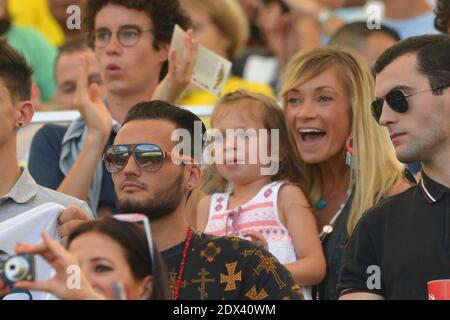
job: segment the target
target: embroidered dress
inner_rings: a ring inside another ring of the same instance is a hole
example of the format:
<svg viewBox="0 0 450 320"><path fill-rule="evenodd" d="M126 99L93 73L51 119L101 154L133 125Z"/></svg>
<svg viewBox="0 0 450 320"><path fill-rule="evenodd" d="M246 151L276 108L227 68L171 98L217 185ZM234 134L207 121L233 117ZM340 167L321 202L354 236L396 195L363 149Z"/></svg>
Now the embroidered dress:
<svg viewBox="0 0 450 320"><path fill-rule="evenodd" d="M295 262L297 259L293 243L288 231L284 225L280 221L277 203L278 193L284 182L272 182L261 189L255 197L246 203L236 208L228 209L229 200L231 193L216 193L212 197L208 221L205 232L218 236L237 236L241 237L244 232L253 230L259 231L264 237L268 243L270 252L283 264Z"/></svg>

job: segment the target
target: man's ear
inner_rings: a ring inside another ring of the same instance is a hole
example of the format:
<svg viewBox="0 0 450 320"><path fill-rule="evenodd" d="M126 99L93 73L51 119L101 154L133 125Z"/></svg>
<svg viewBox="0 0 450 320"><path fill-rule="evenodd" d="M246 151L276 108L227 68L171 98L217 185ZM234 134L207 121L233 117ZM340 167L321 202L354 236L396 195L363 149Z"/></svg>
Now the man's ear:
<svg viewBox="0 0 450 320"><path fill-rule="evenodd" d="M160 63L166 62L164 61L168 60L169 55L170 45L169 43L162 43L162 41L159 45L158 58Z"/></svg>
<svg viewBox="0 0 450 320"><path fill-rule="evenodd" d="M203 181L203 172L201 169L199 164L194 163L186 165L187 169L188 167L187 174L188 174L186 187L188 191L192 191L200 187Z"/></svg>
<svg viewBox="0 0 450 320"><path fill-rule="evenodd" d="M19 115L16 122L16 126L19 128L24 127L31 123L31 121L33 117L35 109L34 106L31 101L20 101L19 104L18 109Z"/></svg>

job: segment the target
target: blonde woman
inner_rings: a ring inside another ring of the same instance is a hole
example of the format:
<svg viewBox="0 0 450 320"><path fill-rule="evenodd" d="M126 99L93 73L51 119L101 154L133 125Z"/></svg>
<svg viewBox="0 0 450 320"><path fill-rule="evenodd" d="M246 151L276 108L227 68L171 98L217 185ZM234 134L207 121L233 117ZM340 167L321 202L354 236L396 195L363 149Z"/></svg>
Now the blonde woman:
<svg viewBox="0 0 450 320"><path fill-rule="evenodd" d="M407 189L410 185L405 176L403 165L397 160L387 130L377 125L371 116L370 103L374 97L374 81L369 69L356 54L347 50L329 47L300 52L288 63L281 92L288 126L296 144L304 168L305 190L315 209L316 220L318 225L327 262L327 274L325 280L315 289L318 299L337 299L336 286L338 279L343 252L347 241L361 216L365 211L383 198Z"/></svg>

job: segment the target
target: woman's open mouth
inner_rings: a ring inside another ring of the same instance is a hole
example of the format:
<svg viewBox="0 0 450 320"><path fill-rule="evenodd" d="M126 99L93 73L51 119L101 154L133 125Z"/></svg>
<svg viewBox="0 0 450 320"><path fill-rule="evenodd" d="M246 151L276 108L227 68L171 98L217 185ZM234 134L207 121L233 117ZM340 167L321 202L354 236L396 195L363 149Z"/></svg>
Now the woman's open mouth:
<svg viewBox="0 0 450 320"><path fill-rule="evenodd" d="M326 132L322 130L314 128L303 128L305 129L300 129L298 130L301 140L302 143L306 145L314 145L321 142L325 137L326 136Z"/></svg>

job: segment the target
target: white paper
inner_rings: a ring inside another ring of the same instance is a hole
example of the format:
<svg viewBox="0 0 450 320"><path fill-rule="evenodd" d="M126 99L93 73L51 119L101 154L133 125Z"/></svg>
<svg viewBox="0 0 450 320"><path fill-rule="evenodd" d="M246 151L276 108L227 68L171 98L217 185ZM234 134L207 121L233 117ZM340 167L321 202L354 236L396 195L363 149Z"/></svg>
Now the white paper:
<svg viewBox="0 0 450 320"><path fill-rule="evenodd" d="M232 64L230 61L222 57L214 52L199 44L197 52L197 56L191 82L202 89L209 91L219 97L229 76ZM184 35L185 33L182 28L176 25L174 29L173 35L171 43L171 48L175 48L177 51L177 55L183 55Z"/></svg>
<svg viewBox="0 0 450 320"><path fill-rule="evenodd" d="M0 224L0 250L1 250L11 255L15 254L15 247L17 242L38 244L43 241L40 235L42 231L46 231L52 238L59 241L60 239L58 231L59 225L57 220L60 213L65 207L55 203L46 203L16 216L1 223ZM42 258L36 255L35 260L35 268L36 280L42 281L51 278L54 274L54 269ZM33 300L44 300L55 299L50 293L32 291Z"/></svg>

